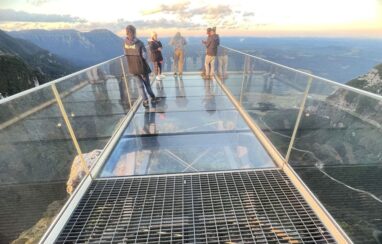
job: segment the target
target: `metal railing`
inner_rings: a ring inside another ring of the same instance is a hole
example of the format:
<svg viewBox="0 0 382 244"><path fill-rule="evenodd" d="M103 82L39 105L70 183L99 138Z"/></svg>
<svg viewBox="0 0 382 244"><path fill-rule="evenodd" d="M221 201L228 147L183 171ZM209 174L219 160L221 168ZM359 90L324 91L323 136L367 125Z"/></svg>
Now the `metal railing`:
<svg viewBox="0 0 382 244"><path fill-rule="evenodd" d="M29 202L28 210L10 200L3 208L12 208L1 212L1 225L2 233L8 233L2 241L9 242L17 238L18 233L25 231L25 225L30 226L32 230L40 229L35 236L34 243L42 237L43 229L37 222L48 208L54 209L45 220L45 227L54 220L62 208L67 208L74 196L70 199L68 195L75 195L78 186L93 178L90 170L97 167L97 161L103 149L123 123L124 119L131 113L135 102L139 103L137 89L130 76L125 73L127 63L123 55L53 81L0 100L0 134L1 140L0 147L1 153L0 160L3 173L0 176L0 186L4 193L9 192L7 198L16 200L18 195L23 202ZM8 218L17 219L13 225L6 223ZM38 184L38 195L34 186Z"/></svg>
<svg viewBox="0 0 382 244"><path fill-rule="evenodd" d="M55 221L65 221L63 208L71 208L74 202L78 201L104 162L120 136L140 102L135 84L126 73L126 60L121 56L4 99L0 100L0 135L2 140L0 161L3 167L9 171L0 178L1 187L18 187L25 191L33 191L27 187L33 182L49 188L53 182L59 183L59 187L65 186L70 171L76 170L72 161L77 155L79 164L77 171L81 174L82 182L76 182L77 186L70 190L73 194L67 202L55 211L60 214ZM223 46L217 58L219 80L243 112L247 114L246 119L252 121L268 143L271 151L276 152L280 162L279 166L289 173L290 178L294 173L291 166L301 169L306 168L317 170L326 176L330 175L322 167L343 165L376 166L381 164L378 136L370 136L369 148L361 152L368 156L366 161L360 162L354 152L352 158L346 154L337 153L338 158L330 154L335 147L321 148L330 138L330 132L321 137L315 136L328 131L345 132L342 136L347 140L354 138L362 139L371 134L378 135L381 131L380 121L382 97L372 93L348 86L232 49ZM107 148L101 155L97 153L91 164L90 150ZM311 189L311 184L302 170L298 171L297 178L301 177ZM51 197L50 201L68 198L62 193ZM344 144L348 151L363 143L358 141L355 146ZM326 206L326 202L321 195L316 194L317 198ZM40 217L44 210L36 210L36 215ZM319 145L315 148L305 146L309 144ZM366 193L374 194L371 190L365 189ZM49 231L56 231L52 225ZM330 151L327 153L321 151L325 149ZM56 217L52 215L50 222ZM350 127L354 131L347 131ZM336 214L330 213L336 218Z"/></svg>
<svg viewBox="0 0 382 244"><path fill-rule="evenodd" d="M382 96L313 75L308 72L294 69L229 48L223 47L218 55L219 79L248 119L254 126L259 139L269 146L268 152L272 152L278 164L307 198L314 209L323 209L321 213L317 212L321 219L335 219L355 242L375 241L375 230L381 227L372 221L375 217L373 213L382 211L377 205L382 199L378 198L377 182L380 177L382 130ZM344 202L349 203L346 209L342 207ZM358 222L364 222L368 225L359 226ZM220 58L223 68L219 66ZM325 209L329 210L330 214Z"/></svg>

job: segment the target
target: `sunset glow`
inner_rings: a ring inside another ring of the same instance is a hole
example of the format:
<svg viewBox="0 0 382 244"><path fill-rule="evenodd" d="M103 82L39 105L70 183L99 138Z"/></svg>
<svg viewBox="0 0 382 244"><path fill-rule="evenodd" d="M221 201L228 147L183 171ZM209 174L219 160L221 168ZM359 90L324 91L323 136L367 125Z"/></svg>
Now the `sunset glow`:
<svg viewBox="0 0 382 244"><path fill-rule="evenodd" d="M233 3L227 0L211 1L207 4L203 1L179 1L163 0L161 4L147 0L135 1L110 0L105 2L86 0L0 0L0 29L6 30L43 29L76 29L82 31L89 31L93 29L106 28L122 36L124 35L124 27L130 23L136 25L140 34L145 35L154 29L163 36L171 35L176 31L181 31L186 35L203 35L206 27L211 26L217 26L220 33L225 35L256 36L342 36L365 37L382 37L382 0L376 0L322 0L318 1L308 0L270 0L266 1L258 0L248 1L238 0Z"/></svg>

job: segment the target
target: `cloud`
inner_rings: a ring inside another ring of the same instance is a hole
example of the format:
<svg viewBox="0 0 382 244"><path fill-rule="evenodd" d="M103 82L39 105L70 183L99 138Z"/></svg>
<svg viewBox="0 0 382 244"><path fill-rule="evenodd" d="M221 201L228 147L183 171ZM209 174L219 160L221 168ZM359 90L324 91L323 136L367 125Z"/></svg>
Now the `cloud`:
<svg viewBox="0 0 382 244"><path fill-rule="evenodd" d="M227 5L208 6L208 5L196 8L190 8L191 2L189 1L185 1L177 4L169 5L163 4L156 8L150 10L144 11L144 15L167 14L171 19L171 15L177 20L184 25L185 23L196 22L195 20L199 20L199 26L214 25L216 26L221 25L229 19L231 20L237 13L232 10L231 6Z"/></svg>
<svg viewBox="0 0 382 244"><path fill-rule="evenodd" d="M196 16L201 16L205 20L209 21L213 20L218 21L219 19L223 19L229 16L235 14L229 5L218 5L214 7L212 6L204 6L197 8L190 8L191 1L185 1L177 4L169 5L162 4L157 8L149 10L143 12L144 15L151 15L159 13L173 15L175 15L177 19L184 21L188 21L192 18Z"/></svg>
<svg viewBox="0 0 382 244"><path fill-rule="evenodd" d="M255 16L255 13L253 12L244 12L242 16L245 17L250 17Z"/></svg>
<svg viewBox="0 0 382 244"><path fill-rule="evenodd" d="M30 13L22 11L17 11L10 9L0 9L0 22L67 22L71 23L76 22L86 22L85 20L78 18L80 17L75 17L68 15L43 14L38 14Z"/></svg>
<svg viewBox="0 0 382 244"><path fill-rule="evenodd" d="M200 15L206 20L215 20L224 19L232 15L234 13L233 12L230 6L226 5L219 5L215 7L203 7L195 9L191 9L189 12L189 17Z"/></svg>
<svg viewBox="0 0 382 244"><path fill-rule="evenodd" d="M184 1L186 2L182 2L171 5L167 5L163 4L161 5L157 8L149 10L143 12L144 15L149 15L159 13L166 13L175 14L173 13L180 14L186 12L186 11L190 5L190 1Z"/></svg>
<svg viewBox="0 0 382 244"><path fill-rule="evenodd" d="M186 28L184 29L200 28L201 26L200 24L189 22L174 20L170 20L162 18L163 19L153 20L138 20L134 21L118 20L118 26L124 28L128 25L131 24L138 28L148 29L163 28Z"/></svg>
<svg viewBox="0 0 382 244"><path fill-rule="evenodd" d="M50 0L27 0L27 2L31 4L36 6L40 6L48 2Z"/></svg>

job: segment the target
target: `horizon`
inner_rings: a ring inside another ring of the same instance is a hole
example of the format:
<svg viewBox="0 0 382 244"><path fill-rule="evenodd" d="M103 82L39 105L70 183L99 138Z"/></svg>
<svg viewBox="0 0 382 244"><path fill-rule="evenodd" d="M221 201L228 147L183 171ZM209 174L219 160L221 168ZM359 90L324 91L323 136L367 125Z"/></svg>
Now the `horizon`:
<svg viewBox="0 0 382 244"><path fill-rule="evenodd" d="M287 2L279 0L271 0L267 2L256 0L249 2L242 0L235 1L235 5L229 0L214 0L206 2L199 0L192 1L186 0L165 0L158 4L145 0L128 4L121 0L109 0L107 5L89 0L0 0L0 29L7 31L14 31L36 29L52 30L63 29L72 29L83 32L87 32L96 29L107 29L119 36L125 37L124 29L127 24L134 24L138 30L138 35L147 36L153 29L162 36L171 36L179 30L185 36L203 36L207 27L216 26L219 34L223 36L290 37L367 38L382 38L382 0L370 0L358 1L338 0L334 2L330 0L313 1L291 0ZM92 4L92 11L85 11Z"/></svg>
<svg viewBox="0 0 382 244"><path fill-rule="evenodd" d="M304 36L294 35L296 36L291 35L281 36L276 35L272 36L254 35L221 35L220 33L216 33L222 38L259 38L274 39L281 38L286 39L290 38L297 39L348 39L371 40L382 40L382 36L371 37L359 36ZM118 35L109 29L103 28L98 28L90 30L83 31L74 29L36 29L14 30L4 30L0 28L0 31L4 31L5 33L10 32L36 31L45 31L49 32L62 31L76 31L82 33L89 33L95 31L108 31L122 38L126 38L126 35ZM185 37L198 38L205 38L206 34L192 35L185 35L181 35ZM139 35L139 29L137 38L143 38L150 37L150 34L145 33L144 35ZM158 33L160 38L172 38L174 34L170 35L159 35L162 33Z"/></svg>

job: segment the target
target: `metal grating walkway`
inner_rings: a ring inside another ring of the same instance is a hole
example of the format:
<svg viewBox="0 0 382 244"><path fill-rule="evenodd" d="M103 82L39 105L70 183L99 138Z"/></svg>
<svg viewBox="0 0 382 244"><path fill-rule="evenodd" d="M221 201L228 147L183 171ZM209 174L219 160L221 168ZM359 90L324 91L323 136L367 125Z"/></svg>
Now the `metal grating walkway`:
<svg viewBox="0 0 382 244"><path fill-rule="evenodd" d="M277 169L268 170L209 173L106 179L96 180L82 199L58 238L56 243L212 243L334 243L335 241L283 172Z"/></svg>

